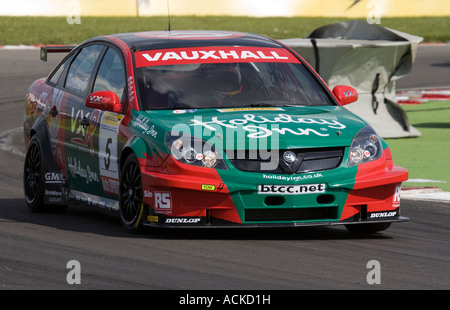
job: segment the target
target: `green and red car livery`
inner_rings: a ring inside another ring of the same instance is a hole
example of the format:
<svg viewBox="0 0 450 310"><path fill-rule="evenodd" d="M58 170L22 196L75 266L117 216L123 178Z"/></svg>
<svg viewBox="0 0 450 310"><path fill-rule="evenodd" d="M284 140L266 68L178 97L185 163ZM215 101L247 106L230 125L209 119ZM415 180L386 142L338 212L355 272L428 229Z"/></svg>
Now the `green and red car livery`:
<svg viewBox="0 0 450 310"><path fill-rule="evenodd" d="M139 231L143 226L190 227L271 227L345 224L349 230L372 232L386 229L391 223L408 220L400 215L400 189L408 174L406 169L394 165L388 146L365 122L342 106L358 99L356 92L352 87L337 86L331 92L320 78L300 56L278 42L260 35L215 31L170 31L121 34L93 38L72 49L50 75L33 83L27 93L24 133L27 150L24 167L24 193L28 205L34 212L50 208L63 208L73 203L83 203L119 212L124 227L131 231Z"/></svg>

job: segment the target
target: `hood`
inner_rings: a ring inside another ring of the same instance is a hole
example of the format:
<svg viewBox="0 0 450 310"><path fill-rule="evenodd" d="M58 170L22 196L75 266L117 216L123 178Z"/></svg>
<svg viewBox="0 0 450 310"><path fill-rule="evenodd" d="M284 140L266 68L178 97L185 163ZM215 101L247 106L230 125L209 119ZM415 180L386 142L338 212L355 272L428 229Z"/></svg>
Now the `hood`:
<svg viewBox="0 0 450 310"><path fill-rule="evenodd" d="M325 106L321 107L280 107L205 109L146 111L148 117L154 119L169 131L178 131L188 135L199 137L216 145L220 144L223 148L228 150L232 148L236 150L253 149L264 147L271 149L283 149L350 146L352 140L356 133L366 125L362 120L341 106Z"/></svg>

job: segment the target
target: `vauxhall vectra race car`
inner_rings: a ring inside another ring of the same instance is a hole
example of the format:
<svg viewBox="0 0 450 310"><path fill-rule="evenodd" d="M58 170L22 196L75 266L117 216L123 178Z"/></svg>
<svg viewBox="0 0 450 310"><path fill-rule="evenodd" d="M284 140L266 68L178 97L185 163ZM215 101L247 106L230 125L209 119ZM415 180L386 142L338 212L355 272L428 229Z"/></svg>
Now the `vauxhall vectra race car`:
<svg viewBox="0 0 450 310"><path fill-rule="evenodd" d="M146 226L187 227L271 227L345 224L350 231L371 232L384 230L393 222L407 221L400 213L400 184L408 178L407 170L393 164L391 153L383 139L364 121L347 110L342 106L357 100L356 90L348 86L337 86L331 91L309 65L291 49L265 36L234 32L212 31L162 31L119 34L92 38L75 47L42 47L41 54L44 59L52 51L69 52L48 77L35 81L27 91L24 124L24 135L27 151L24 166L24 192L27 205L33 211L65 208L72 203L81 203L118 212L125 228L135 232Z"/></svg>

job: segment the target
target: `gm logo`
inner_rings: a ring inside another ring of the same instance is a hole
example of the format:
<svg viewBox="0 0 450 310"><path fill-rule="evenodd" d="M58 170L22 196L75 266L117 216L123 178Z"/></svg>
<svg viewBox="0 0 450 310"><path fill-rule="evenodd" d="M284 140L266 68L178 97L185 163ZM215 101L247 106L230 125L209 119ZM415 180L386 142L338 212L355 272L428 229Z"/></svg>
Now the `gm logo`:
<svg viewBox="0 0 450 310"><path fill-rule="evenodd" d="M63 177L62 173L52 172L48 172L44 174L45 180L45 182L48 183L61 183L64 181L64 177Z"/></svg>

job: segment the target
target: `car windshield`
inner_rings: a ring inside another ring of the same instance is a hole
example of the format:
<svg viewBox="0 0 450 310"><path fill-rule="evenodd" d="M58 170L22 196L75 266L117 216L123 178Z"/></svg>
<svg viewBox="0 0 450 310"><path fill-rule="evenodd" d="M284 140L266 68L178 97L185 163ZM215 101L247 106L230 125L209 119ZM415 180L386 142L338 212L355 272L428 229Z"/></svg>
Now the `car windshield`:
<svg viewBox="0 0 450 310"><path fill-rule="evenodd" d="M136 69L140 92L142 109L146 110L165 109L191 109L286 106L326 106L335 104L325 92L323 87L301 63L271 62L240 62L236 63L197 63L140 67Z"/></svg>

